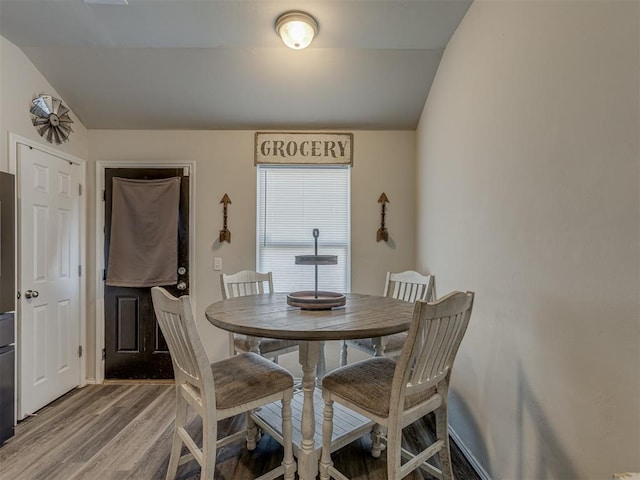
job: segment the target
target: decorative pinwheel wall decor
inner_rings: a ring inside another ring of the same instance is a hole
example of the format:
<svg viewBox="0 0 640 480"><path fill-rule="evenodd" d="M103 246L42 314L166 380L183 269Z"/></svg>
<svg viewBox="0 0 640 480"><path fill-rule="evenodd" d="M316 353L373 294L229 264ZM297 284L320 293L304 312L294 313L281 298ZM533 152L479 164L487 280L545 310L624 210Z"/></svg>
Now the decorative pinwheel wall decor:
<svg viewBox="0 0 640 480"><path fill-rule="evenodd" d="M73 131L70 124L74 122L69 115L70 109L63 105L61 100L50 95L40 95L32 101L33 106L30 110L32 117L32 122L41 136L51 143L59 144L68 141L69 134Z"/></svg>

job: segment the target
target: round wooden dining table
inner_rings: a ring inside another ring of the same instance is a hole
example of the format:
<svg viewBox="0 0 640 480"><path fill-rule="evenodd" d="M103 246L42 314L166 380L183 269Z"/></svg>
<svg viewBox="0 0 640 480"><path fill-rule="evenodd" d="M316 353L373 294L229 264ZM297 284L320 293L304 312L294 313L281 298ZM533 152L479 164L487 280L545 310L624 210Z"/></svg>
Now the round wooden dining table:
<svg viewBox="0 0 640 480"><path fill-rule="evenodd" d="M319 342L331 340L342 340L385 336L409 330L414 304L386 297L351 293L346 295L346 305L329 310L305 310L287 305L287 293L272 293L232 298L216 302L205 309L206 318L215 326L224 330L250 336L252 351L259 352L259 337L295 340L299 341L299 361L302 368L302 403L300 441L296 444L294 431L294 449L298 462L298 474L301 480L309 480L317 477L320 445L316 438L316 418L314 404L315 374L319 356ZM342 442L338 440L335 448L354 439L346 434Z"/></svg>

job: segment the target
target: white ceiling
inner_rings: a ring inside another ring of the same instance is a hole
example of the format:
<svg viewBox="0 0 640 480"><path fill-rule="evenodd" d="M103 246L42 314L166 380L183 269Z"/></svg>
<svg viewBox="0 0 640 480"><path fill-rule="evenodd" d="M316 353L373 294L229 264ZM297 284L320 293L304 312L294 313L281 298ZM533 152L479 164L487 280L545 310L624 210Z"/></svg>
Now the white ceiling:
<svg viewBox="0 0 640 480"><path fill-rule="evenodd" d="M444 48L473 0L359 0L355 1L331 0L286 1L282 0L128 0L128 5L87 5L81 0L0 0L0 34L22 49L88 129L415 129ZM304 10L317 18L320 33L309 48L296 52L285 47L275 33L274 24L279 14L291 10Z"/></svg>

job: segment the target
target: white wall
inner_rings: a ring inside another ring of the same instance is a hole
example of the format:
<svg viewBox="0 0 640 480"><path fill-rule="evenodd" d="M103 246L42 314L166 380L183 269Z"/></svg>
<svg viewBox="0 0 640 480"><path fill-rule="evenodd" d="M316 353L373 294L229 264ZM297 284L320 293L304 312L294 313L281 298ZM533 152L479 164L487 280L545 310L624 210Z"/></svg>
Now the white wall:
<svg viewBox="0 0 640 480"><path fill-rule="evenodd" d="M124 131L90 130L89 135L90 153L89 170L91 179L95 178L94 170L96 161L132 161L139 160L196 161L195 187L196 191L196 274L193 280L197 320L211 359L222 359L228 354L227 334L211 326L204 317L204 310L208 304L221 299L219 273L212 270L214 257L223 257L223 272L230 273L245 269L255 269L256 215L256 170L253 157L254 131ZM415 170L415 131L354 131L354 165L352 169L352 274L351 291L363 293L382 293L386 271L412 268L415 262L415 192L413 179ZM384 190L390 200L386 220L390 235L389 243L375 242L380 220L380 207L376 200ZM222 208L220 201L225 192L233 201L229 208L228 226L232 233L232 242L221 244L217 241L222 224ZM336 366L338 361L336 344L328 349L328 367ZM93 250L95 225L92 218L90 224L90 258L96 258ZM286 365L295 370L297 366L297 354L289 354ZM95 289L90 288L90 306L95 303ZM90 199L95 197L94 186L89 186ZM89 271L89 278L95 278L95 271Z"/></svg>
<svg viewBox="0 0 640 480"><path fill-rule="evenodd" d="M418 155L417 266L437 274L439 295L453 289L476 290L475 308L453 372L452 425L494 479L607 479L616 471L640 471L639 146L639 2L535 1L475 1L446 49L417 130Z"/></svg>
<svg viewBox="0 0 640 480"><path fill-rule="evenodd" d="M33 98L40 94L50 94L64 101L26 56L12 43L0 36L0 171L8 171L9 167L8 150L8 132L12 132L18 135L54 148L82 159L87 159L88 143L87 130L75 115L72 109L70 115L74 121L72 125L73 130L67 143L57 146L50 144L39 135L32 124L29 111L31 107Z"/></svg>

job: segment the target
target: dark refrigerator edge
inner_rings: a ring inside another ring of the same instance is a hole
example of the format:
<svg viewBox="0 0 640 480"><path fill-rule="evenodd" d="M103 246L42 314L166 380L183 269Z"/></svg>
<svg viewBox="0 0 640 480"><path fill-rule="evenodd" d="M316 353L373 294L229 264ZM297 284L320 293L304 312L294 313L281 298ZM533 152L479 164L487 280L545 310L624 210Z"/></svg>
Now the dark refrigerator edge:
<svg viewBox="0 0 640 480"><path fill-rule="evenodd" d="M15 328L14 313L16 297L15 278L15 181L14 176L5 172L0 172L0 444L14 435L15 415Z"/></svg>

